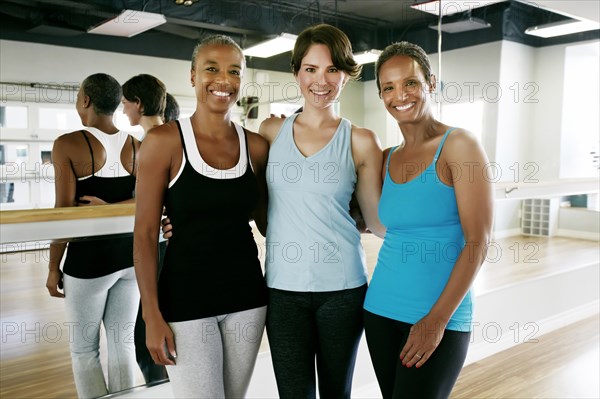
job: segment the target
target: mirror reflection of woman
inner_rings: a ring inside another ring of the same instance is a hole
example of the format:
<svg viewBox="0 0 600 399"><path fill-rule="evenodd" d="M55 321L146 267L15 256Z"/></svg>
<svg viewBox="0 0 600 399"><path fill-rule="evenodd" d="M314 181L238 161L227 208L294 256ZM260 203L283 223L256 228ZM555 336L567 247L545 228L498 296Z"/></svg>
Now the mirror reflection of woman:
<svg viewBox="0 0 600 399"><path fill-rule="evenodd" d="M228 397L244 397L253 370L265 323L267 294L257 249L249 222L251 214L263 234L265 229L266 192L264 174L268 153L268 143L257 134L247 131L231 121L231 111L239 95L241 79L245 70L245 59L239 46L227 36L217 35L205 38L196 48L192 57L191 82L195 89L197 101L196 110L192 116L151 129L145 137L140 154L137 189L138 198L135 221L135 265L142 301L143 315L147 328L147 346L155 362L166 366L175 397L213 398ZM177 232L169 242L161 275L157 282L157 243L163 204Z"/></svg>
<svg viewBox="0 0 600 399"><path fill-rule="evenodd" d="M122 85L123 95L122 101L123 107L123 112L128 118L132 126L142 126L145 136L150 129L163 124L168 106L170 120L177 118L179 112L177 103L173 97L168 97L165 85L156 77L146 74L140 74L129 79ZM142 317L141 304L136 321L134 335L136 358L145 380L146 384L167 379L168 375L164 366L155 364L146 346L146 327ZM159 251L158 274L160 274L166 248L166 241L159 243Z"/></svg>
<svg viewBox="0 0 600 399"><path fill-rule="evenodd" d="M70 242L67 249L66 243L53 242L50 247L49 271L46 286L51 296L65 298L66 319L73 327L70 331L70 345L73 372L79 398L94 398L134 386L136 365L134 345L127 337L132 334L139 298L133 266L133 238L105 238L101 237ZM67 207L116 203L134 202L136 156L140 142L113 125L113 115L121 100L121 87L114 77L100 73L87 77L82 83L76 99L76 108L85 129L62 135L55 140L52 152L52 159L55 170L56 207ZM105 380L99 357L100 324L104 324L107 335L108 365L108 386ZM60 266L66 248L66 256L62 272Z"/></svg>
<svg viewBox="0 0 600 399"><path fill-rule="evenodd" d="M144 135L152 128L164 124L164 114L166 107L166 88L163 82L151 75L145 74L141 74L131 78L122 85L123 95L122 101L123 107L123 112L128 118L131 126L141 126L144 131Z"/></svg>

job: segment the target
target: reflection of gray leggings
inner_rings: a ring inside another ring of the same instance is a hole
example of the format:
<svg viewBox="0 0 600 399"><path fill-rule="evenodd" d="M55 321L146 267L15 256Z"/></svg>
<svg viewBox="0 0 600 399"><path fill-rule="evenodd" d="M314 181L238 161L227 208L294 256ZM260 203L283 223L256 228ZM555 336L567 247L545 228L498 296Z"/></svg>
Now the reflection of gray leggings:
<svg viewBox="0 0 600 399"><path fill-rule="evenodd" d="M133 266L102 277L85 279L64 275L65 304L67 320L70 324L70 345L74 378L79 398L93 398L132 387L135 382L136 363L133 336L133 329L137 311L139 296ZM100 323L104 323L107 336L108 378L108 390L99 358Z"/></svg>
<svg viewBox="0 0 600 399"><path fill-rule="evenodd" d="M251 378L263 333L266 315L266 306L260 308L196 320L168 323L174 333L177 357L174 366L166 366L175 398L240 398L244 397Z"/></svg>

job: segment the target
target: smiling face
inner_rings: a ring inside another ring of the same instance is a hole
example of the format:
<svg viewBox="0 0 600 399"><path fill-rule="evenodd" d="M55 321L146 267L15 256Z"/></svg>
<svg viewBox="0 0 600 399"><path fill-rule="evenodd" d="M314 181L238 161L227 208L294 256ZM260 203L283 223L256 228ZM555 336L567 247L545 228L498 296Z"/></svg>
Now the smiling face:
<svg viewBox="0 0 600 399"><path fill-rule="evenodd" d="M142 114L140 109L140 105L139 101L137 102L128 101L124 96L121 101L123 105L123 112L128 118L131 126L135 126L139 125Z"/></svg>
<svg viewBox="0 0 600 399"><path fill-rule="evenodd" d="M194 86L198 103L204 104L212 110L216 112L228 112L235 103L238 97L242 75L244 70L244 59L242 54L237 48L227 45L208 45L203 47L198 51L195 62L195 68L191 72L191 81Z"/></svg>
<svg viewBox="0 0 600 399"><path fill-rule="evenodd" d="M329 49L326 45L320 44L312 44L308 50L302 60L300 67L296 76L296 80L300 87L302 94L305 99L305 106L313 106L319 108L328 107L337 100L343 87L348 79L348 75L333 65L331 54Z"/></svg>
<svg viewBox="0 0 600 399"><path fill-rule="evenodd" d="M387 110L400 124L407 123L418 122L424 118L431 115L431 108L428 96L435 88L435 79L431 75L431 84L427 83L424 73L417 61L408 56L393 56L382 64L379 73L379 78L381 90L381 97Z"/></svg>

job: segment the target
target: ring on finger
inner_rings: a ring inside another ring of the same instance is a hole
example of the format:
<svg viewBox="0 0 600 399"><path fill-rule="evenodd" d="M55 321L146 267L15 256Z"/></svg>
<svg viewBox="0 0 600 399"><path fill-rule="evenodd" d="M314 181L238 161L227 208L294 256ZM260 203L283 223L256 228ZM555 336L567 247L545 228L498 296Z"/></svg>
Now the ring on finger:
<svg viewBox="0 0 600 399"><path fill-rule="evenodd" d="M422 356L418 354L416 354L414 355L420 359L422 358Z"/></svg>

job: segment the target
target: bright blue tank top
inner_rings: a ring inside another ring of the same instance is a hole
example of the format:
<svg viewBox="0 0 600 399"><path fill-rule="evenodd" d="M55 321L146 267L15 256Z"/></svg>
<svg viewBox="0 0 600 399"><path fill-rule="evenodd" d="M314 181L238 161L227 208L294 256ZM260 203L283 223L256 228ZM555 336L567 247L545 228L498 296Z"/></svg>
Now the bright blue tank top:
<svg viewBox="0 0 600 399"><path fill-rule="evenodd" d="M439 178L436 171L436 164L447 136L454 129L449 129L442 138L431 165L416 177L404 184L397 184L392 179L389 172L389 164L391 156L396 147L390 151L386 164L386 171L379 208L380 220L387 230L365 301L364 308L372 313L407 323L414 324L428 313L441 294L446 285L457 259L465 244L463 232L459 217L454 188L443 183ZM446 328L451 330L470 331L472 316L472 295L469 291L451 318Z"/></svg>
<svg viewBox="0 0 600 399"><path fill-rule="evenodd" d="M290 291L311 292L334 291L359 287L367 282L365 257L356 225L349 213L349 204L357 179L351 148L351 123L343 118L330 142L315 154L305 157L296 146L293 134L293 125L297 114L286 119L270 148L266 174L269 196L266 259L266 278L268 287Z"/></svg>

